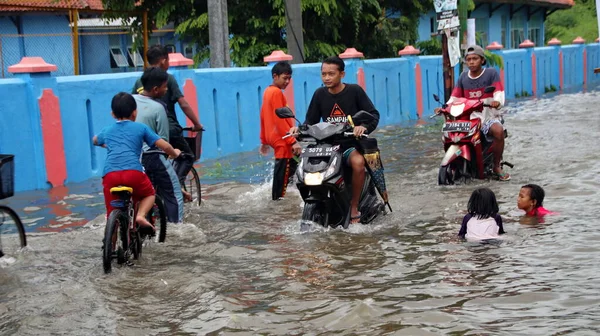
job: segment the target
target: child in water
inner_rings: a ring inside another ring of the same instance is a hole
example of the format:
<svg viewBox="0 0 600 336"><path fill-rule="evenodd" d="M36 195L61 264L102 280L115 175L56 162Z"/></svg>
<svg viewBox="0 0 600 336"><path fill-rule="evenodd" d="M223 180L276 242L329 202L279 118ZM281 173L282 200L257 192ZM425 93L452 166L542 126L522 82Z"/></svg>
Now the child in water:
<svg viewBox="0 0 600 336"><path fill-rule="evenodd" d="M542 217L548 214L554 214L543 207L543 202L545 197L545 193L542 187L538 185L534 184L528 184L521 187L518 197L517 204L518 208L526 212L526 216L533 217Z"/></svg>
<svg viewBox="0 0 600 336"><path fill-rule="evenodd" d="M502 217L498 214L499 208L494 192L488 188L481 188L473 191L468 203L468 213L463 219L461 227L458 236L464 239L473 240L498 239L500 235L505 233L502 222Z"/></svg>

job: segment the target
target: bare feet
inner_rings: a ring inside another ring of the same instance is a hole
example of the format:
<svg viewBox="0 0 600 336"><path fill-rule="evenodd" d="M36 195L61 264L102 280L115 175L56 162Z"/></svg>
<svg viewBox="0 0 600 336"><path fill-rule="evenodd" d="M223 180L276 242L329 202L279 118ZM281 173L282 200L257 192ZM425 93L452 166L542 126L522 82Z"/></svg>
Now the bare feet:
<svg viewBox="0 0 600 336"><path fill-rule="evenodd" d="M350 224L356 224L360 223L361 215L361 213L357 210L353 210L352 209L351 214Z"/></svg>
<svg viewBox="0 0 600 336"><path fill-rule="evenodd" d="M141 227L149 228L150 229L154 232L155 231L155 227L143 216L138 215L136 218L136 220L137 224Z"/></svg>
<svg viewBox="0 0 600 336"><path fill-rule="evenodd" d="M191 193L184 190L182 190L183 198L184 198L184 202L188 203L193 201L193 197L192 197Z"/></svg>

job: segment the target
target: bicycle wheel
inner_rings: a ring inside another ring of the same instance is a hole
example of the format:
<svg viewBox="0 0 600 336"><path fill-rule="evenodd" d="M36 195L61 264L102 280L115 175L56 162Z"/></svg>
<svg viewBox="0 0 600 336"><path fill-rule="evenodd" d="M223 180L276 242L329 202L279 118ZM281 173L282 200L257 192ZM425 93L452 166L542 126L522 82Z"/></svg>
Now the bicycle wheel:
<svg viewBox="0 0 600 336"><path fill-rule="evenodd" d="M157 194L155 197L155 201L154 205L150 211L147 216L147 220L155 226L158 233L158 242L164 242L166 238L167 228L166 210L162 198Z"/></svg>
<svg viewBox="0 0 600 336"><path fill-rule="evenodd" d="M193 166L192 168L186 177L185 182L182 186L184 190L191 193L192 197L197 196L198 205L201 205L202 201L201 196L201 186L199 176L195 168Z"/></svg>
<svg viewBox="0 0 600 336"><path fill-rule="evenodd" d="M22 248L26 246L26 236L24 227L19 217L14 210L7 206L0 205L0 258L5 255L10 256L15 254Z"/></svg>
<svg viewBox="0 0 600 336"><path fill-rule="evenodd" d="M118 264L122 264L126 262L127 257L126 254L128 242L127 228L128 226L128 217L126 213L119 209L115 209L110 214L108 218L103 241L103 267L105 273L110 273L112 269L112 260L117 259Z"/></svg>

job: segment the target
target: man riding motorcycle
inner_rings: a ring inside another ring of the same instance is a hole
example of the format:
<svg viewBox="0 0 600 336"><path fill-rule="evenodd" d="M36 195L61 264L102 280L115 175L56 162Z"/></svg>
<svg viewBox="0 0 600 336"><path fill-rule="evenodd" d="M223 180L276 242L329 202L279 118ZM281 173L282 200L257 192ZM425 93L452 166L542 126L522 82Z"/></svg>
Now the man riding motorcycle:
<svg viewBox="0 0 600 336"><path fill-rule="evenodd" d="M504 105L505 99L504 89L498 72L493 68L482 68L486 63L484 51L480 46L474 45L467 48L465 59L466 64L469 69L461 74L447 104L449 104L457 98L476 99L481 99L484 103L491 107L484 107L482 113L476 112L471 115L471 118L480 118L482 123L482 132L488 141L493 141L492 146L492 150L494 155L493 172L500 181L506 181L510 180L510 175L502 170L501 164L504 147L505 134L500 112L498 110ZM484 91L487 86L494 86L496 90L492 93L485 93ZM439 107L434 111L439 114Z"/></svg>
<svg viewBox="0 0 600 336"><path fill-rule="evenodd" d="M372 122L362 125L355 125L353 132L355 137L360 137L364 134L371 134L376 128L379 121L379 113L363 89L355 84L348 84L341 82L345 75L345 64L341 58L334 56L323 61L321 68L321 77L325 86L316 90L310 102L306 116L305 124L310 125L316 124L321 120L332 123L344 123L348 121L348 116L352 116L362 110L370 113L375 117ZM358 207L361 193L365 179L365 158L349 144L340 143L344 151L344 163L351 168L352 174L351 224L359 223L361 216ZM298 127L292 127L289 132L294 135L298 135Z"/></svg>

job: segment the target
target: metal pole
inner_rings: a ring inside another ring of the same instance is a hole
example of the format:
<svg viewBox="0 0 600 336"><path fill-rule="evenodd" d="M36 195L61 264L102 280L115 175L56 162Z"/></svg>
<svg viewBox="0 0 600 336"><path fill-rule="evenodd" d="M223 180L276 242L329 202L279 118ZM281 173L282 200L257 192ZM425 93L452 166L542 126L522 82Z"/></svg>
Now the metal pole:
<svg viewBox="0 0 600 336"><path fill-rule="evenodd" d="M144 67L145 69L148 65L147 55L148 47L148 12L144 11L142 15L143 16L142 21L143 19L143 51Z"/></svg>
<svg viewBox="0 0 600 336"><path fill-rule="evenodd" d="M72 10L73 32L73 46L74 68L74 72L75 76L80 74L79 61L79 41L78 22L79 16L78 11L79 10L76 9Z"/></svg>

